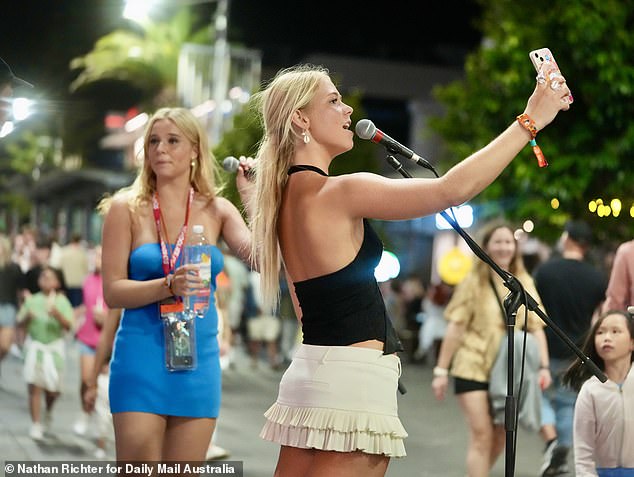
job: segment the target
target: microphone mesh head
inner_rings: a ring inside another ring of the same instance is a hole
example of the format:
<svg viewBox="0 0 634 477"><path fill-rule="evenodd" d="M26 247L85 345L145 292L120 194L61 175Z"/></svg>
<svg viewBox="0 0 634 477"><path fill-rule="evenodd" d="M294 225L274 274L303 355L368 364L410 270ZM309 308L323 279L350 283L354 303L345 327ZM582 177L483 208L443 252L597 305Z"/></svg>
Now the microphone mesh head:
<svg viewBox="0 0 634 477"><path fill-rule="evenodd" d="M376 128L372 121L367 119L363 119L358 121L355 127L355 131L358 136L363 139L370 140L372 139L376 132Z"/></svg>
<svg viewBox="0 0 634 477"><path fill-rule="evenodd" d="M232 156L229 156L224 159L222 164L223 168L225 171L233 173L237 171L239 164L239 160Z"/></svg>

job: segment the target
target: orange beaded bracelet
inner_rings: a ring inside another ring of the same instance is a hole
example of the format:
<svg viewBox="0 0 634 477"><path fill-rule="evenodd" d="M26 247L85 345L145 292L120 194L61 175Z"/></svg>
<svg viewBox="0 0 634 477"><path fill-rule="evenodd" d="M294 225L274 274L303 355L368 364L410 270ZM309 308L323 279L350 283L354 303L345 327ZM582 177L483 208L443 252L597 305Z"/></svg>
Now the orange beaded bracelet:
<svg viewBox="0 0 634 477"><path fill-rule="evenodd" d="M530 133L532 138L536 137L538 130L533 119L524 112L516 117L517 121Z"/></svg>
<svg viewBox="0 0 634 477"><path fill-rule="evenodd" d="M531 136L530 144L537 159L539 167L545 167L549 165L541 149L537 144L535 140L538 130L533 119L524 112L516 117L519 124L527 130Z"/></svg>

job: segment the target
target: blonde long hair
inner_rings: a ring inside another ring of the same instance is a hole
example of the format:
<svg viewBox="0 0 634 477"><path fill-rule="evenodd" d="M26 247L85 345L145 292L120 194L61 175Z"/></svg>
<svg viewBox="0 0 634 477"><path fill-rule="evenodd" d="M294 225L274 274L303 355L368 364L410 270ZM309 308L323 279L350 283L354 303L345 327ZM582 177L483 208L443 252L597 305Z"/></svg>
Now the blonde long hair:
<svg viewBox="0 0 634 477"><path fill-rule="evenodd" d="M264 309L273 310L279 302L279 288L280 254L278 240L278 217L283 191L288 179L287 170L291 166L295 152L295 144L300 138L301 131L296 130L292 123L293 114L308 105L314 97L322 80L329 77L329 71L321 66L306 64L280 70L264 90L257 94L255 100L260 112L264 134L257 155L256 192L252 209L254 213L251 223L252 235L252 257L257 257L260 279L262 301Z"/></svg>
<svg viewBox="0 0 634 477"><path fill-rule="evenodd" d="M109 208L114 198L125 197L132 209L136 208L141 204L149 202L156 189L156 176L148 159L149 155L149 143L153 126L158 120L166 119L172 122L194 146L198 154L192 165L190 173L190 182L196 192L209 200L213 199L222 189L216 185L218 169L215 159L210 150L207 135L198 119L187 109L177 107L172 108L162 108L156 111L149 121L144 135L143 162L138 174L132 185L122 188L112 196L106 197L100 201L97 208L100 213L105 214Z"/></svg>

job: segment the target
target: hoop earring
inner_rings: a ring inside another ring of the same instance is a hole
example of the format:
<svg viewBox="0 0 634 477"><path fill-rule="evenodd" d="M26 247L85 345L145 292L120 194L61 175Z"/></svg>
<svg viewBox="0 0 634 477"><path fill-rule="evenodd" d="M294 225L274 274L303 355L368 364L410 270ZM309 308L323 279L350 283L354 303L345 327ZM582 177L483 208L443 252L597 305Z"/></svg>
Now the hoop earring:
<svg viewBox="0 0 634 477"><path fill-rule="evenodd" d="M309 144L311 139L310 136L305 129L302 133L302 136L304 144Z"/></svg>

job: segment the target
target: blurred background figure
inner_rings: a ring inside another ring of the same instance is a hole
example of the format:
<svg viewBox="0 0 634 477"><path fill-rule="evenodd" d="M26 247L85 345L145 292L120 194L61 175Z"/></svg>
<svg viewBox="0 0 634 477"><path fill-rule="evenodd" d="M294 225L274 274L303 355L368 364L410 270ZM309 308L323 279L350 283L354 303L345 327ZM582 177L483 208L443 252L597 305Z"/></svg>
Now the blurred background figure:
<svg viewBox="0 0 634 477"><path fill-rule="evenodd" d="M430 286L423 300L424 319L420 328L419 333L418 347L414 357L418 360L423 360L435 367L442 340L446 332L447 322L444 317L444 312L453 292L453 287L445 282L442 281Z"/></svg>
<svg viewBox="0 0 634 477"><path fill-rule="evenodd" d="M437 399L444 400L449 384L449 376L453 376L454 390L468 427L469 440L466 458L467 475L472 476L486 476L505 447L505 429L503 423L494 421L491 411L491 371L506 333L506 318L503 314L501 300L508 292L499 276L484 261L478 260L465 279L457 285L444 314L449 323L441 346L437 364L433 371L432 389ZM532 279L524 267L517 241L509 224L495 221L487 224L481 232L480 246L499 267L511 273L539 303L539 298ZM539 370L539 379L546 388L551 383L548 368L548 349L541 319L533 312L528 312L528 323L524 323L525 308L523 304L517 311L516 330L527 328L535 337L539 347L539 362L543 365ZM536 428L539 427L539 417L535 415ZM539 410L539 396L535 407Z"/></svg>
<svg viewBox="0 0 634 477"><path fill-rule="evenodd" d="M266 348L269 365L274 369L278 369L280 362L278 350L278 341L281 330L281 323L276 311L272 313L264 313L260 288L260 280L259 273L252 271L250 273L250 287L247 291L247 298L245 306L247 312L246 327L246 340L251 358L252 367L256 368L260 358L260 352L263 347Z"/></svg>
<svg viewBox="0 0 634 477"><path fill-rule="evenodd" d="M231 340L227 349L226 358L221 356L221 360L225 359L229 367L233 366L235 349L246 342L246 338L245 333L243 333L242 320L245 304L246 291L250 285L249 278L249 271L243 261L236 257L227 246L223 243L221 247L224 258L225 265L224 270L218 277L221 281L224 277L228 282L228 286L224 287L220 292L219 299L223 300L224 306L223 308L226 327L225 333ZM220 281L218 285L220 291Z"/></svg>
<svg viewBox="0 0 634 477"><path fill-rule="evenodd" d="M423 310L423 300L425 296L425 287L421 278L416 275L409 275L402 283L400 289L400 295L402 302L402 306L404 321L404 329L401 329L399 335L405 349L405 354L411 363L414 361L416 352L419 346L419 331L421 327L421 318L420 314Z"/></svg>
<svg viewBox="0 0 634 477"><path fill-rule="evenodd" d="M40 291L39 282L39 277L43 268L47 266L52 266L50 261L52 240L47 236L40 234L35 243L35 250L30 261L30 266L24 276L24 280L22 294L22 298L24 299ZM15 342L12 346L11 351L16 357L22 358L22 350L25 338L23 327L18 327L16 331L16 337Z"/></svg>
<svg viewBox="0 0 634 477"><path fill-rule="evenodd" d="M628 306L634 305L634 239L621 244L617 249L614 258L611 270L604 303L602 309L603 313L612 310L616 310L627 311Z"/></svg>
<svg viewBox="0 0 634 477"><path fill-rule="evenodd" d="M12 249L10 239L4 235L0 234L0 364L14 343L15 336L17 308L19 303L19 296L23 287L24 277L20 268L12 259Z"/></svg>
<svg viewBox="0 0 634 477"><path fill-rule="evenodd" d="M579 347L590 328L594 314L598 312L605 295L606 279L602 272L585 260L592 244L592 231L589 225L582 221L568 221L558 243L560 253L538 266L534 273L535 283L548 317ZM566 344L549 326L545 329L550 358L549 366L553 382L551 386L544 391L542 398L542 424L540 432L545 442L544 455L540 475L544 477L557 475L567 471L568 453L573 444L573 414L577 393L562 383L562 376L575 359L575 354Z"/></svg>
<svg viewBox="0 0 634 477"><path fill-rule="evenodd" d="M108 309L102 327L91 368L88 373L88 377L85 382L81 399L83 411L93 417L95 425L93 430L96 441L95 458L104 459L107 454L107 443L113 434L113 426L108 395L109 389L109 364L115 336L120 323L121 309Z"/></svg>
<svg viewBox="0 0 634 477"><path fill-rule="evenodd" d="M279 343L279 358L283 364L289 364L295 351L302 339L300 323L296 315L288 285L285 275L281 275L280 280L280 292L279 315L281 322L281 329Z"/></svg>
<svg viewBox="0 0 634 477"><path fill-rule="evenodd" d="M76 308L75 313L81 321L75 336L79 347L80 371L80 398L83 396L90 379L94 364L96 350L108 311L103 295L103 284L101 272L102 261L101 246L96 246L94 250L93 271L85 278L82 289L82 304ZM88 429L90 416L83 411L72 429L79 435L84 435Z"/></svg>
<svg viewBox="0 0 634 477"><path fill-rule="evenodd" d="M247 323L247 327L249 350L251 357L252 367L257 368L260 357L260 353L263 347L266 349L269 366L273 369L279 369L280 365L280 361L278 351L278 339L280 335L281 327L280 318L276 315L272 313L264 313L260 307L257 314L249 319Z"/></svg>
<svg viewBox="0 0 634 477"><path fill-rule="evenodd" d="M69 300L74 308L78 307L83 303L82 290L85 279L89 272L89 266L88 253L82 243L82 236L78 233L74 233L71 237L70 242L62 248L60 258L60 267L63 273L67 288L67 293Z"/></svg>
<svg viewBox="0 0 634 477"><path fill-rule="evenodd" d="M230 369L233 344L232 343L232 332L227 318L228 314L229 300L231 296L233 286L232 282L226 273L222 270L216 278L216 305L218 313L218 339L220 350L220 362L221 370L223 373ZM230 456L230 451L222 446L218 445L219 439L218 427L216 426L208 447L205 457L206 461L211 461L223 459Z"/></svg>
<svg viewBox="0 0 634 477"><path fill-rule="evenodd" d="M39 284L39 276L43 267L50 265L51 246L52 242L50 238L46 236L39 236L35 243L35 249L28 269L25 274L25 297L40 291Z"/></svg>
<svg viewBox="0 0 634 477"><path fill-rule="evenodd" d="M74 315L71 304L63 292L63 275L60 270L47 266L41 270L39 284L41 291L27 298L18 312L18 323L26 329L24 377L28 385L29 405L32 423L28 436L35 440L39 440L50 430L53 405L61 394L65 364L65 334L72 328ZM41 418L41 394L45 395L45 410L44 419Z"/></svg>
<svg viewBox="0 0 634 477"><path fill-rule="evenodd" d="M21 228L21 232L14 237L13 260L20 266L21 270L25 273L31 268L36 247L36 233L33 227L24 224Z"/></svg>

